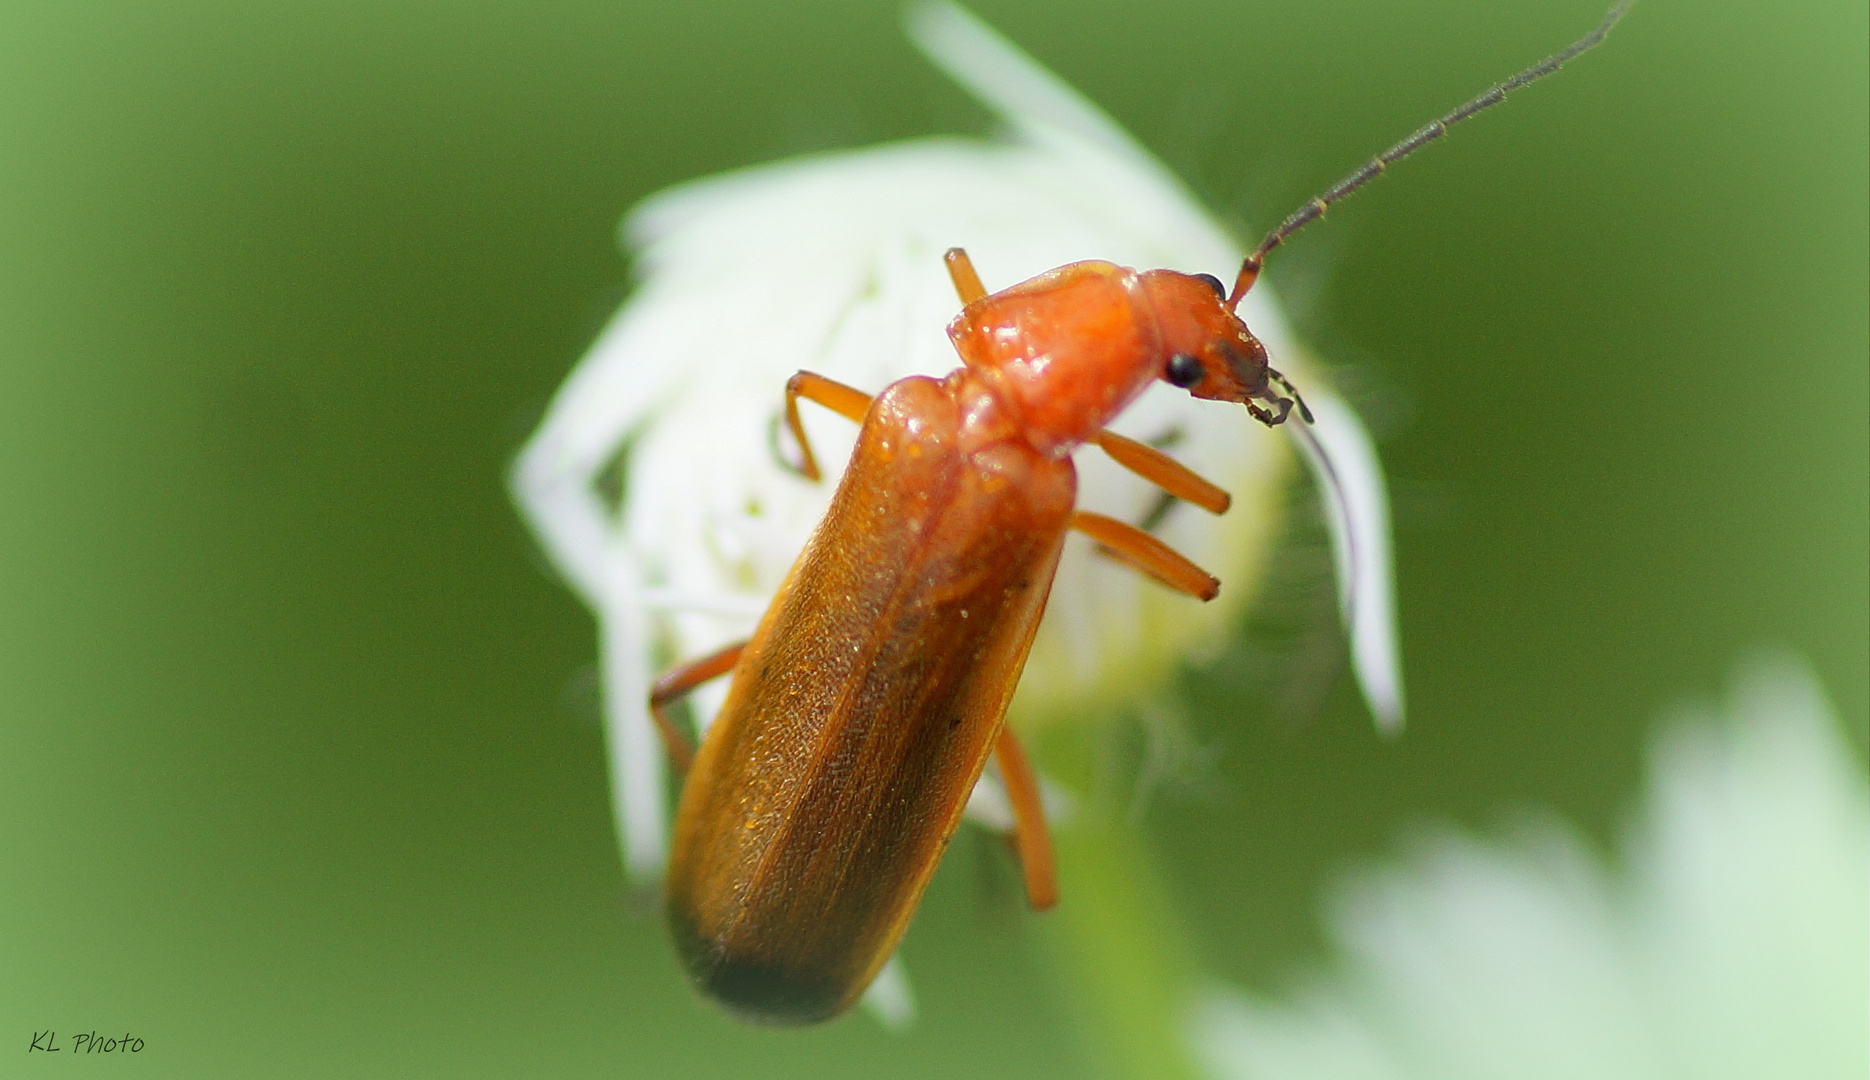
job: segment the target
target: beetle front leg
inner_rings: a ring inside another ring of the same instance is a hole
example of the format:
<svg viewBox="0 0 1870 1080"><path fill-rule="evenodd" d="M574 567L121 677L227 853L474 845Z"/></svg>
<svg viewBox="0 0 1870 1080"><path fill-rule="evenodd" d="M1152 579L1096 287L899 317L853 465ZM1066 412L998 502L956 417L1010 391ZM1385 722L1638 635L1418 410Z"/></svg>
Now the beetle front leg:
<svg viewBox="0 0 1870 1080"><path fill-rule="evenodd" d="M966 251L958 246L947 250L944 255L944 262L958 296L964 306L987 296L987 292Z"/></svg>
<svg viewBox="0 0 1870 1080"><path fill-rule="evenodd" d="M1201 507L1216 515L1226 512L1232 501L1227 492L1154 447L1106 430L1096 436L1097 445L1120 465L1172 495Z"/></svg>
<svg viewBox="0 0 1870 1080"><path fill-rule="evenodd" d="M860 424L865 419L872 397L846 385L808 371L799 371L787 381L785 412L786 422L799 446L802 460L795 470L809 480L818 481L822 475L802 424L797 403L800 397L805 397Z"/></svg>

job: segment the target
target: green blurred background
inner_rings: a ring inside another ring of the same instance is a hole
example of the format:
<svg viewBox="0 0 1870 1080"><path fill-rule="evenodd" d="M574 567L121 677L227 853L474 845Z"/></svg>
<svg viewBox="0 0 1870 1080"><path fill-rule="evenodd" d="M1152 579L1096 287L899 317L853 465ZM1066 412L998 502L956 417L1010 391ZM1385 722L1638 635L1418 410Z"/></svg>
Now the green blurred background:
<svg viewBox="0 0 1870 1080"><path fill-rule="evenodd" d="M613 842L591 683L592 620L544 570L502 487L506 464L630 280L613 235L624 208L668 183L799 152L986 127L986 116L911 53L892 2L696 2L99 3L11 0L0 14L0 1076L50 1075L70 1062L25 1051L32 1031L133 1033L146 1050L111 1067L149 1076L1068 1077L1091 1069L1002 851L971 833L956 845L905 945L924 1018L902 1037L859 1017L805 1033L745 1029L691 998L654 914L625 884ZM1388 851L1410 823L1439 817L1488 828L1517 806L1556 807L1608 845L1640 782L1644 738L1659 705L1716 688L1743 649L1786 644L1812 659L1861 749L1870 683L1866 10L1861 0L1786 5L1642 0L1607 46L1413 161L1283 253L1270 278L1380 432L1394 483L1411 730L1395 743L1374 736L1342 670L1308 698L1250 636L1182 688L1195 749L1146 808L1172 903L1214 975L1268 989L1320 957L1315 897L1338 868ZM980 0L977 11L1112 112L1244 233L1254 233L1405 130L1585 31L1601 13L1595 3Z"/></svg>

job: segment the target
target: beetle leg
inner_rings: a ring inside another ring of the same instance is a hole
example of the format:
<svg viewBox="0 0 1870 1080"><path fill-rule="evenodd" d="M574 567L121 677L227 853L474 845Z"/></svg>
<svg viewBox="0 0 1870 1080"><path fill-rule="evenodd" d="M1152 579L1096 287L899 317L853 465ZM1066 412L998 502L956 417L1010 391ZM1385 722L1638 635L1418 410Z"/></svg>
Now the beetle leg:
<svg viewBox="0 0 1870 1080"><path fill-rule="evenodd" d="M800 418L797 401L802 396L859 423L864 419L872 399L869 395L846 385L808 371L798 371L786 384L786 421L801 451L801 461L797 471L809 480L818 481L821 474Z"/></svg>
<svg viewBox="0 0 1870 1080"><path fill-rule="evenodd" d="M1111 553L1169 587L1207 602L1218 595L1220 584L1218 580L1153 536L1129 524L1107 516L1085 511L1074 511L1071 527L1091 537Z"/></svg>
<svg viewBox="0 0 1870 1080"><path fill-rule="evenodd" d="M944 261L958 296L964 306L985 297L988 293L964 249L955 246L944 253Z"/></svg>
<svg viewBox="0 0 1870 1080"><path fill-rule="evenodd" d="M731 672L748 643L743 641L728 646L706 656L680 664L661 675L653 685L649 700L649 708L671 764L677 772L685 775L692 763L695 751L693 743L663 710L666 706L684 697L699 685Z"/></svg>
<svg viewBox="0 0 1870 1080"><path fill-rule="evenodd" d="M1010 727L1003 724L995 746L995 754L1014 817L1014 843L1019 856L1029 906L1036 911L1050 910L1058 901L1056 866L1049 832L1045 822L1040 788L1030 764Z"/></svg>
<svg viewBox="0 0 1870 1080"><path fill-rule="evenodd" d="M1225 513L1232 501L1228 493L1200 476L1168 455L1148 445L1108 431L1100 431L1096 439L1098 446L1120 465L1177 497L1199 506L1215 514Z"/></svg>

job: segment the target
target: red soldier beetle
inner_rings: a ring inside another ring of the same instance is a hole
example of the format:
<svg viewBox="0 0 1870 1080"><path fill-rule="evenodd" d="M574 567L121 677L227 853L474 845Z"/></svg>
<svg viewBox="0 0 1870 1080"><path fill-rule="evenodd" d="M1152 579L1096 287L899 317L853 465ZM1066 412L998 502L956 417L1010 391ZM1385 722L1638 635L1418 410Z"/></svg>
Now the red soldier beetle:
<svg viewBox="0 0 1870 1080"><path fill-rule="evenodd" d="M1286 218L1245 259L1230 290L1213 276L1078 261L990 295L960 248L945 257L963 308L947 330L964 365L941 379L913 375L870 395L807 371L787 381L785 416L808 480L821 477L797 409L803 397L863 425L830 507L750 639L673 669L655 683L649 705L672 761L685 775L667 881L667 913L678 950L701 990L743 1018L779 1024L819 1023L848 1009L894 952L990 755L996 758L1013 809L1015 841L1030 906L1043 911L1059 899L1038 782L1004 716L1044 607L1066 533L1074 528L1169 588L1208 601L1221 583L1140 528L1077 507L1072 450L1094 441L1117 462L1174 496L1221 514L1229 496L1159 451L1103 429L1158 377L1202 399L1237 402L1268 427L1311 413L1236 312L1273 248L1394 163L1602 40L1629 4L1624 0L1587 37L1416 131ZM664 710L699 684L732 673L727 699L697 752Z"/></svg>

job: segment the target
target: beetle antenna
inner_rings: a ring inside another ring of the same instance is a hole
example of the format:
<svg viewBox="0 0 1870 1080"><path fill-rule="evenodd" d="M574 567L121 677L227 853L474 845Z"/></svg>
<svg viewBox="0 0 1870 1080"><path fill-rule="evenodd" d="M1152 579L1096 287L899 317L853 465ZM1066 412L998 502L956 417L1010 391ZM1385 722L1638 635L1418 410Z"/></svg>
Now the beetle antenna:
<svg viewBox="0 0 1870 1080"><path fill-rule="evenodd" d="M1228 299L1228 305L1235 308L1257 278L1266 256L1302 227L1323 216L1328 208L1371 181L1390 165L1445 135L1448 128L1504 100L1507 94L1558 70L1562 65L1603 41L1634 0L1618 0L1595 29L1566 49L1497 84L1461 106L1422 127L1368 162L1291 214L1246 257Z"/></svg>

